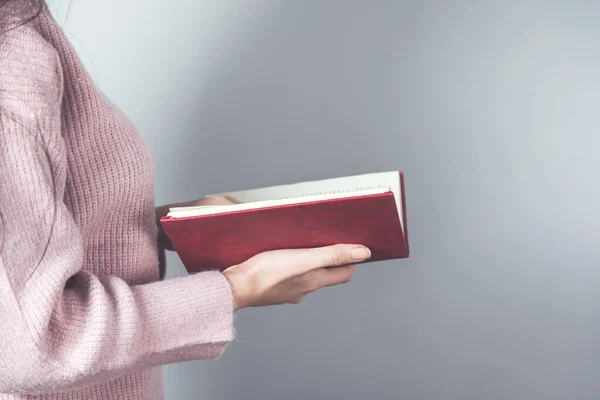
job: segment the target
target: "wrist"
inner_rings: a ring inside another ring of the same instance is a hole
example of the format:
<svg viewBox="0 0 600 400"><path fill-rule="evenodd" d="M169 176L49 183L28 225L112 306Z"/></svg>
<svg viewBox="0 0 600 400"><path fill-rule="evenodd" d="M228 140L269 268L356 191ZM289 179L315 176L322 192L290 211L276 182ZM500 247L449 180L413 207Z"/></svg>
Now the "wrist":
<svg viewBox="0 0 600 400"><path fill-rule="evenodd" d="M246 280L242 278L234 266L224 271L223 274L228 281L231 289L235 311L245 308L249 307L250 303L250 292Z"/></svg>

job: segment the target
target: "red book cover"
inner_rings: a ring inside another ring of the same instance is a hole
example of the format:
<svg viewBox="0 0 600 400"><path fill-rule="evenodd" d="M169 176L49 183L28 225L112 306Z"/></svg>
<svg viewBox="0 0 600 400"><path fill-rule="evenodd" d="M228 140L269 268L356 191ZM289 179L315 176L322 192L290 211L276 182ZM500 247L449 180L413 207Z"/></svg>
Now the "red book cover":
<svg viewBox="0 0 600 400"><path fill-rule="evenodd" d="M370 248L372 256L366 263L409 257L409 251L404 183L404 176L400 171L401 205L401 217L394 194L391 190L382 193L267 207L205 215L179 218L165 217L161 219L164 230L189 273L212 269L222 270L245 261L255 255L268 250L318 247L336 244L361 244Z"/></svg>

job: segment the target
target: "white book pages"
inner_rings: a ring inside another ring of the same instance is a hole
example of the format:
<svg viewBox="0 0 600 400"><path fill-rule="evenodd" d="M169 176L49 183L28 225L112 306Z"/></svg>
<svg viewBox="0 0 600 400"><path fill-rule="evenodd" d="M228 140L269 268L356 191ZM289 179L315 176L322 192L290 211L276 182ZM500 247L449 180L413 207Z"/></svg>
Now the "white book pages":
<svg viewBox="0 0 600 400"><path fill-rule="evenodd" d="M387 172L367 174L282 185L225 193L241 202L240 204L221 206L176 207L170 209L168 216L172 218L178 218L217 214L226 212L239 211L293 204L299 204L308 202L329 200L384 193L392 190L395 199L401 224L404 226L399 173L395 171Z"/></svg>

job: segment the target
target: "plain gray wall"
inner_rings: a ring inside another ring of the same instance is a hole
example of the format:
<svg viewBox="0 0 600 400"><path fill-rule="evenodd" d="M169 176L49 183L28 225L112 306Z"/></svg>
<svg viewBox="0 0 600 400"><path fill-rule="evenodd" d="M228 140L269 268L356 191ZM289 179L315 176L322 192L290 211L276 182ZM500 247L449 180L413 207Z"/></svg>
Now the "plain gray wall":
<svg viewBox="0 0 600 400"><path fill-rule="evenodd" d="M266 0L164 1L73 0L67 15L67 3L53 0L54 8L99 86L130 115L152 148L155 164L158 203L195 198L209 193L400 168L405 172L412 257L407 260L378 263L359 268L353 283L312 295L301 305L241 311L236 318L237 340L219 361L187 363L165 367L166 399L525 399L598 399L600 395L600 184L600 1L294 1ZM169 277L185 273L175 254L169 256Z"/></svg>

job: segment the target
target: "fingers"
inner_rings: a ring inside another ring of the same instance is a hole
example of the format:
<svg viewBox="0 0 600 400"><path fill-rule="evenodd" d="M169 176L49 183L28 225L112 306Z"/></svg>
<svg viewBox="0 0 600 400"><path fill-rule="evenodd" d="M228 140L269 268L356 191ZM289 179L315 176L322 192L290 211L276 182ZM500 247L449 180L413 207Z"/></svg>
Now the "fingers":
<svg viewBox="0 0 600 400"><path fill-rule="evenodd" d="M235 299L243 304L258 305L265 305L290 303L297 304L309 293L324 287L339 285L350 281L356 268L356 264L367 260L371 255L369 249L360 245L335 245L325 247L309 249L274 250L261 253L241 264L229 268L223 272L232 284ZM236 279L240 275L243 279Z"/></svg>
<svg viewBox="0 0 600 400"><path fill-rule="evenodd" d="M226 200L233 204L240 204L241 202L231 196L227 194L222 194L221 196Z"/></svg>
<svg viewBox="0 0 600 400"><path fill-rule="evenodd" d="M200 201L201 205L224 205L239 204L240 202L232 197L226 194L221 194L219 195L214 195L208 196L204 198Z"/></svg>
<svg viewBox="0 0 600 400"><path fill-rule="evenodd" d="M307 278L312 281L309 285L312 287L317 289L344 284L350 282L356 269L356 265L347 265L347 266L328 268L324 268L312 271L307 275L312 275Z"/></svg>
<svg viewBox="0 0 600 400"><path fill-rule="evenodd" d="M334 245L324 247L304 250L300 250L306 253L303 255L304 261L302 264L303 272L307 272L318 269L328 267L339 267L350 264L355 264L364 261L371 257L371 252L367 247L360 245Z"/></svg>

